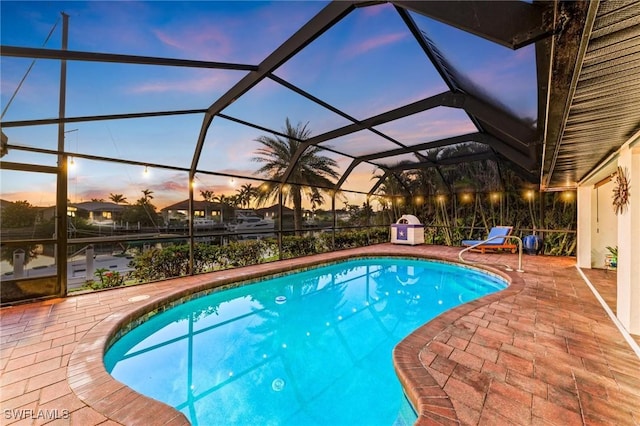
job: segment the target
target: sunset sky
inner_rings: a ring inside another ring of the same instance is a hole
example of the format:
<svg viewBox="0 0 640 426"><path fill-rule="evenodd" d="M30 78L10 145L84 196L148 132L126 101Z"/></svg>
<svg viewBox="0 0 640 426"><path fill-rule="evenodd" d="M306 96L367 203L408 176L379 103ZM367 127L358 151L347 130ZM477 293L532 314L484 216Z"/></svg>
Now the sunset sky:
<svg viewBox="0 0 640 426"><path fill-rule="evenodd" d="M3 45L41 47L63 10L69 17L69 50L102 52L204 60L257 65L327 4L319 1L197 2L23 2L1 1L1 36ZM447 90L445 85L391 4L384 4L357 9L278 69L275 74L360 120ZM206 108L245 76L247 72L113 64L68 62L66 116L79 116ZM537 116L534 46L513 51L412 13L421 30L436 44L447 60L478 88L491 93L494 99L521 119ZM168 117L67 124L66 151L189 168L203 116L196 114ZM130 203L141 197L141 189L153 189L158 208L187 198L187 173L150 168L145 176L143 167L75 159L69 178L69 198L72 202L107 197L112 193L124 194ZM286 116L293 122L308 123L314 135L351 123L347 120L311 102L269 79L263 81L223 111L227 115L276 130L282 130ZM217 117L210 127L198 169L253 178L260 163L251 160L259 144L254 140L266 133ZM50 118L58 116L59 61L38 60L2 121ZM408 146L476 130L462 110L440 107L376 128ZM26 200L37 205L55 204L55 177L33 173L2 171L2 200ZM57 125L4 129L10 144L51 149L57 148ZM367 130L328 143L334 149L356 156L397 147ZM1 100L3 110L33 60L1 57ZM371 163L358 166L342 188L367 192L373 184ZM228 177L197 175L198 188L229 194L236 192ZM56 166L56 157L12 150L2 160ZM61 48L61 21L45 47ZM352 159L328 152L344 172ZM235 178L235 184L258 183Z"/></svg>

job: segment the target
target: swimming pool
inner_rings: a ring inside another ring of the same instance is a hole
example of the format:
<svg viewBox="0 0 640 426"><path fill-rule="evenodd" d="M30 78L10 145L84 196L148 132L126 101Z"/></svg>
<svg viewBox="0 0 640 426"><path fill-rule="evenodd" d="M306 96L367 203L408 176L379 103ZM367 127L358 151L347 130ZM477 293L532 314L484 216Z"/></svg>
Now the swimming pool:
<svg viewBox="0 0 640 426"><path fill-rule="evenodd" d="M507 287L504 280L472 269L433 261L393 258L368 258L342 262L214 293L177 306L153 317L117 340L105 354L105 369L134 390L178 408L194 425L237 424L378 424L391 425L406 412L403 392L394 372L391 356L392 348L413 330L449 308Z"/></svg>

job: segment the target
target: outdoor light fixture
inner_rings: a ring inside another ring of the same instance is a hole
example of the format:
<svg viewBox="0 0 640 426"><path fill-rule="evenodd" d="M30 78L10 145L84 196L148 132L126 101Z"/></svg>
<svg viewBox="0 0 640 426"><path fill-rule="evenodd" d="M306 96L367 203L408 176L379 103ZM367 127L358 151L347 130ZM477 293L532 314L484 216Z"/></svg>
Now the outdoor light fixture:
<svg viewBox="0 0 640 426"><path fill-rule="evenodd" d="M148 166L145 165L144 171L143 173L144 177L148 177L149 173Z"/></svg>

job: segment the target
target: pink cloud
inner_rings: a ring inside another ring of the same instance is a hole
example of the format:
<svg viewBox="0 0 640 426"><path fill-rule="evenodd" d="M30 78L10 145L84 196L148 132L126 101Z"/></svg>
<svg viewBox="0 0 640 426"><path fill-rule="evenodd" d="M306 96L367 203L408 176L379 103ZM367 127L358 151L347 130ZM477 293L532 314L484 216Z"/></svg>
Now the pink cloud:
<svg viewBox="0 0 640 426"><path fill-rule="evenodd" d="M179 50L189 57L194 57L205 58L216 61L221 61L228 60L229 55L233 52L233 45L232 41L224 32L220 31L219 27L211 24L196 23L186 28L179 29L170 34L162 30L157 29L152 31L157 39L165 45Z"/></svg>
<svg viewBox="0 0 640 426"><path fill-rule="evenodd" d="M148 93L164 93L169 92L192 93L198 93L224 90L228 88L231 82L231 77L227 74L222 74L216 73L216 75L201 76L200 78L186 78L182 80L160 80L147 82L129 89L130 92L139 94Z"/></svg>
<svg viewBox="0 0 640 426"><path fill-rule="evenodd" d="M350 46L342 51L341 54L347 57L354 57L368 52L375 49L393 44L403 39L408 35L405 33L392 33L390 34L384 34L364 41L354 46Z"/></svg>

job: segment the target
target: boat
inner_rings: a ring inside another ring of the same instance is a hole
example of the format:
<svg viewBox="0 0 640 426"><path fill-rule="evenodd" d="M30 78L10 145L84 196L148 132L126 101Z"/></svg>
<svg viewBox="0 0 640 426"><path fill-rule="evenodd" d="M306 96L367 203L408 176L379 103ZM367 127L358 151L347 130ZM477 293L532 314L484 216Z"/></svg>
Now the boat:
<svg viewBox="0 0 640 426"><path fill-rule="evenodd" d="M238 239L260 239L274 236L275 222L271 219L265 219L259 216L252 210L237 210L235 216L235 220L227 226L230 232L238 234Z"/></svg>

